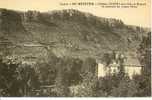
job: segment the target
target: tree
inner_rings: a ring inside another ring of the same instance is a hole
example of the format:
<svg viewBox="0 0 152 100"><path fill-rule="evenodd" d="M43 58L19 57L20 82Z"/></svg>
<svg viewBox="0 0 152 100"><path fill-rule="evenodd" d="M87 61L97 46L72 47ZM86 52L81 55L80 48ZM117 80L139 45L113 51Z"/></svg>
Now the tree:
<svg viewBox="0 0 152 100"><path fill-rule="evenodd" d="M151 31L150 33L149 31L148 36L144 36L138 50L137 49L138 58L141 64L142 65L143 65L142 75L140 76L141 78L142 79L138 80L139 78L135 78L138 79L136 80L139 84L139 89L140 93L139 91L138 96L151 96Z"/></svg>
<svg viewBox="0 0 152 100"><path fill-rule="evenodd" d="M125 78L124 78L118 83L120 84L116 87L113 87L111 91L110 96L119 97L132 97L137 95L135 94L139 91L137 89L138 85L133 81L129 79Z"/></svg>
<svg viewBox="0 0 152 100"><path fill-rule="evenodd" d="M82 61L80 59L76 58L67 58L65 59L67 74L66 78L68 81L68 85L70 86L71 85L75 85L82 81L82 77L81 77L80 73L82 66Z"/></svg>
<svg viewBox="0 0 152 100"><path fill-rule="evenodd" d="M18 68L19 76L18 74L20 85L21 83L20 89L21 87L22 95L25 96L30 96L33 89L34 89L38 88L40 84L38 78L38 76L35 70L32 66L28 65L24 64L26 65L22 65Z"/></svg>
<svg viewBox="0 0 152 100"><path fill-rule="evenodd" d="M6 63L5 64L1 58L0 61L0 87L1 93L0 93L1 95L0 96L20 96L19 88L20 86L18 80L18 74L17 72L18 64L15 64L10 61L9 61Z"/></svg>
<svg viewBox="0 0 152 100"><path fill-rule="evenodd" d="M150 33L149 31L148 36L143 36L143 38L141 44L139 46L138 51L137 49L138 58L141 64L141 65L145 66L143 68L143 74L151 74L151 31Z"/></svg>
<svg viewBox="0 0 152 100"><path fill-rule="evenodd" d="M72 96L81 97L90 97L97 96L97 79L95 75L94 77L94 74L90 72L88 72L84 77L83 75L83 79L82 83L79 84L75 86L74 90L74 94L73 92Z"/></svg>
<svg viewBox="0 0 152 100"><path fill-rule="evenodd" d="M103 57L103 62L107 63L106 64L107 67L111 62L112 60L111 54L107 53L105 53Z"/></svg>
<svg viewBox="0 0 152 100"><path fill-rule="evenodd" d="M111 74L106 76L102 78L102 77L98 79L98 91L97 89L98 93L98 96L109 96L111 92L112 88L117 87L118 87L119 82L120 84L120 79L118 73L113 73L115 74Z"/></svg>
<svg viewBox="0 0 152 100"><path fill-rule="evenodd" d="M124 63L125 58L121 55L123 54L119 54L118 60L119 62L119 66L118 67L119 71L118 75L120 79L124 78L126 74L125 73L125 69L124 66L125 68Z"/></svg>
<svg viewBox="0 0 152 100"><path fill-rule="evenodd" d="M63 60L61 60L56 64L58 65L56 65L58 69L57 74L55 81L55 89L54 90L56 94L56 96L63 97L64 97L68 96L69 92L68 85L67 81L68 82L66 78L65 79L66 75L66 74L65 70L66 72L65 68L65 64Z"/></svg>
<svg viewBox="0 0 152 100"><path fill-rule="evenodd" d="M55 64L54 66L47 63L38 63L36 66L37 68L39 80L41 83L41 84L45 85L49 85L54 84L55 79L56 75L56 73Z"/></svg>
<svg viewBox="0 0 152 100"><path fill-rule="evenodd" d="M90 72L96 76L98 76L96 74L97 68L97 64L95 59L88 57L90 58L86 58L83 62L83 64L81 70L82 75L83 74L88 74L86 73Z"/></svg>
<svg viewBox="0 0 152 100"><path fill-rule="evenodd" d="M97 83L97 79L96 70L97 72L96 67L97 69L96 65L97 66L95 59L91 58L86 58L83 63L81 71L81 74L80 72L82 79L82 83L79 84L80 86L78 90L78 94L77 92L76 96L85 97L87 96L88 97L96 96Z"/></svg>

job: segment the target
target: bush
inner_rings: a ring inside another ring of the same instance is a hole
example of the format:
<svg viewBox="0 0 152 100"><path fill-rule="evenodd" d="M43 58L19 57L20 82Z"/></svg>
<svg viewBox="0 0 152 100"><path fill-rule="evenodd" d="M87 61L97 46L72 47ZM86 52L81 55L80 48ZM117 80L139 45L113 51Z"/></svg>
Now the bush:
<svg viewBox="0 0 152 100"><path fill-rule="evenodd" d="M83 75L83 79L82 83L79 84L71 87L70 86L71 90L71 96L73 96L76 97L74 96L79 97L91 97L96 96L97 92L96 94L97 86L97 79L92 73L88 72L84 77Z"/></svg>
<svg viewBox="0 0 152 100"><path fill-rule="evenodd" d="M134 82L135 81L124 79L122 80L121 80L118 86L119 87L113 87L109 96L118 97L132 97L136 96L136 93L138 92L137 88L138 86L139 85Z"/></svg>
<svg viewBox="0 0 152 100"><path fill-rule="evenodd" d="M99 79L98 82L98 87L97 96L106 96L121 97L129 97L136 96L136 95L138 91L138 84L133 80L132 80L127 76L122 77L118 76L121 75L116 73L115 74L107 76L104 77Z"/></svg>
<svg viewBox="0 0 152 100"><path fill-rule="evenodd" d="M0 96L30 96L31 90L38 87L39 84L35 70L33 67L26 65L22 65L18 63L13 61L14 60L7 60L9 59L5 60L8 62L3 62L2 58L0 61L0 93L1 91Z"/></svg>

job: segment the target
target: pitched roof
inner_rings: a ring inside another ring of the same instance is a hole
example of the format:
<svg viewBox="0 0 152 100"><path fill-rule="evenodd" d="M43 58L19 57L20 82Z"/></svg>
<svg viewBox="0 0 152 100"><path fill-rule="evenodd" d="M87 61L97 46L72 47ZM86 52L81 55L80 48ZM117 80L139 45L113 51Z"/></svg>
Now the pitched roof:
<svg viewBox="0 0 152 100"><path fill-rule="evenodd" d="M127 58L124 63L124 65L129 65L127 66L131 65L138 66L142 66L139 61L137 57L127 57Z"/></svg>

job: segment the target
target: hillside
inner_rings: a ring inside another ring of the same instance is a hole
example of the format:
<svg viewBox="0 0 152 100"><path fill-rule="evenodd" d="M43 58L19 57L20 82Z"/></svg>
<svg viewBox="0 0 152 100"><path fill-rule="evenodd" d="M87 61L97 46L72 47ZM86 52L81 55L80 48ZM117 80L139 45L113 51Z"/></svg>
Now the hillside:
<svg viewBox="0 0 152 100"><path fill-rule="evenodd" d="M1 52L8 50L10 54L19 55L30 55L38 57L39 56L47 56L47 53L52 51L56 55L59 57L66 56L70 56L84 58L89 56L98 59L100 59L104 53L109 52L113 50L117 50L127 52L132 52L134 54L138 46L141 41L141 37L146 34L148 30L144 28L124 24L123 21L116 19L111 19L99 17L93 15L88 13L77 11L79 10L70 9L48 12L29 11L25 12L16 11L4 9L0 9L0 32Z"/></svg>

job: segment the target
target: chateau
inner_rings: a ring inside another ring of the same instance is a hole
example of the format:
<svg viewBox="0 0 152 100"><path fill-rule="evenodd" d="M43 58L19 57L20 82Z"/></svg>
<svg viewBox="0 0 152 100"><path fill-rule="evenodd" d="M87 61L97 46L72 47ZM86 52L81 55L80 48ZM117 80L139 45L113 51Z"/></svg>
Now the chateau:
<svg viewBox="0 0 152 100"><path fill-rule="evenodd" d="M103 63L98 63L98 69L97 67L98 71L98 78L103 77L104 77L111 74L118 73L120 69L120 66L123 66L124 71L126 75L127 75L132 79L133 76L136 75L140 75L142 70L142 66L143 67L140 63L136 57L129 57L125 58L121 53L121 57L122 58L118 60L122 60L123 60L123 64L121 65L120 61L117 61L117 58L120 58L120 57L118 57L117 53L116 55L116 59L114 59L112 60L110 64L107 65Z"/></svg>

